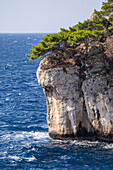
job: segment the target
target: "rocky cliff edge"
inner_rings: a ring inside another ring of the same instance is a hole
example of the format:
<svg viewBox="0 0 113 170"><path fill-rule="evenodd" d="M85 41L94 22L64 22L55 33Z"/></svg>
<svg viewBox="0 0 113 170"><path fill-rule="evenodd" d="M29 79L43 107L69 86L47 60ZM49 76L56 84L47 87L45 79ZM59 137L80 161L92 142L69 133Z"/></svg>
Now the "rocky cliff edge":
<svg viewBox="0 0 113 170"><path fill-rule="evenodd" d="M82 44L75 49L69 48L59 48L57 49L42 60L39 67L37 71L38 82L43 88L46 97L47 107L47 120L49 129L49 133L52 138L65 139L100 139L109 141L113 141L113 35L108 37L104 43L100 43L95 45L91 44L89 47L87 56L83 54L84 48Z"/></svg>

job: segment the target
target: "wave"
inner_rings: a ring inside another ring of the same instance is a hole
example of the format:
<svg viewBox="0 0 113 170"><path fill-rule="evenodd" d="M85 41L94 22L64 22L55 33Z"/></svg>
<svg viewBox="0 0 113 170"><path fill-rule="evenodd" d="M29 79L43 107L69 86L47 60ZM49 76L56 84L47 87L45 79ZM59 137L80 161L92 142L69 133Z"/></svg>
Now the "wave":
<svg viewBox="0 0 113 170"><path fill-rule="evenodd" d="M36 141L36 140L39 141L43 139L43 141L50 139L49 138L48 132L38 132L30 131L32 132L27 132L23 131L25 132L15 132L8 134L3 135L1 139L1 140L6 142L11 141L17 141L15 142L23 141L23 144L25 141L25 144L27 139L29 141L30 137L31 138Z"/></svg>

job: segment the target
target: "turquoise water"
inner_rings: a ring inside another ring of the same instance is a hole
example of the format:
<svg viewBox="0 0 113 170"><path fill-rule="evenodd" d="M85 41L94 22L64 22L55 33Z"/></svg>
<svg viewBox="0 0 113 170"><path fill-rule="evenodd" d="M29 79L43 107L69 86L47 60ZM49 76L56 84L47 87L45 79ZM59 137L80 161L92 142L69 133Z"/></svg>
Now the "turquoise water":
<svg viewBox="0 0 113 170"><path fill-rule="evenodd" d="M44 169L83 169L113 169L113 144L105 142L99 141L89 141L85 140L69 141L54 140L50 138L48 134L48 130L46 118L47 111L46 106L46 100L42 89L39 85L37 81L36 75L36 71L39 64L40 60L36 60L31 63L25 55L25 54L30 52L32 44L37 45L39 41L44 34L0 34L0 88L0 169L12 169L10 170L16 169L20 170L23 169L27 170Z"/></svg>

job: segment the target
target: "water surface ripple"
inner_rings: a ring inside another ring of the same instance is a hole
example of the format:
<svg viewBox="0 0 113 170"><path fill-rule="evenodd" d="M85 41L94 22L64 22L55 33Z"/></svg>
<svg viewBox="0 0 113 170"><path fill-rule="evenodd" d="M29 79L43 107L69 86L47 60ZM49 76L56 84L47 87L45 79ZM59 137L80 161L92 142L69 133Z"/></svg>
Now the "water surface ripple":
<svg viewBox="0 0 113 170"><path fill-rule="evenodd" d="M46 113L47 113L45 96L44 96L42 88L38 84L36 76L36 71L39 64L40 60L29 62L29 61L25 54L29 52L32 47L32 44L37 45L41 38L45 34L0 34L0 60L1 58L0 67L0 169L8 170L11 169L11 170L15 169L19 170L23 169L27 170L52 169L56 170L61 169L108 169L113 169L113 144L105 142L98 141L76 140L68 141L54 140L49 137L48 132L46 117Z"/></svg>

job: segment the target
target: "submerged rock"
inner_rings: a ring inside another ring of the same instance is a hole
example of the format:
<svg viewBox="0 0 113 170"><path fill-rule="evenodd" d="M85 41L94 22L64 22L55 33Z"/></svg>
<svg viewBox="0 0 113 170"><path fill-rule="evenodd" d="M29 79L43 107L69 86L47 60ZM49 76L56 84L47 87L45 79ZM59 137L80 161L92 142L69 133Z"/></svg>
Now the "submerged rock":
<svg viewBox="0 0 113 170"><path fill-rule="evenodd" d="M37 71L38 82L43 88L46 97L47 107L47 120L49 129L49 133L52 138L65 139L101 139L106 140L113 141L113 70L112 61L111 44L113 40L112 36L106 40L106 44L103 45L110 47L106 49L102 45L90 46L90 48L87 56L82 54L79 49L78 51L71 49L60 49L50 54L45 58L41 62L39 67Z"/></svg>

